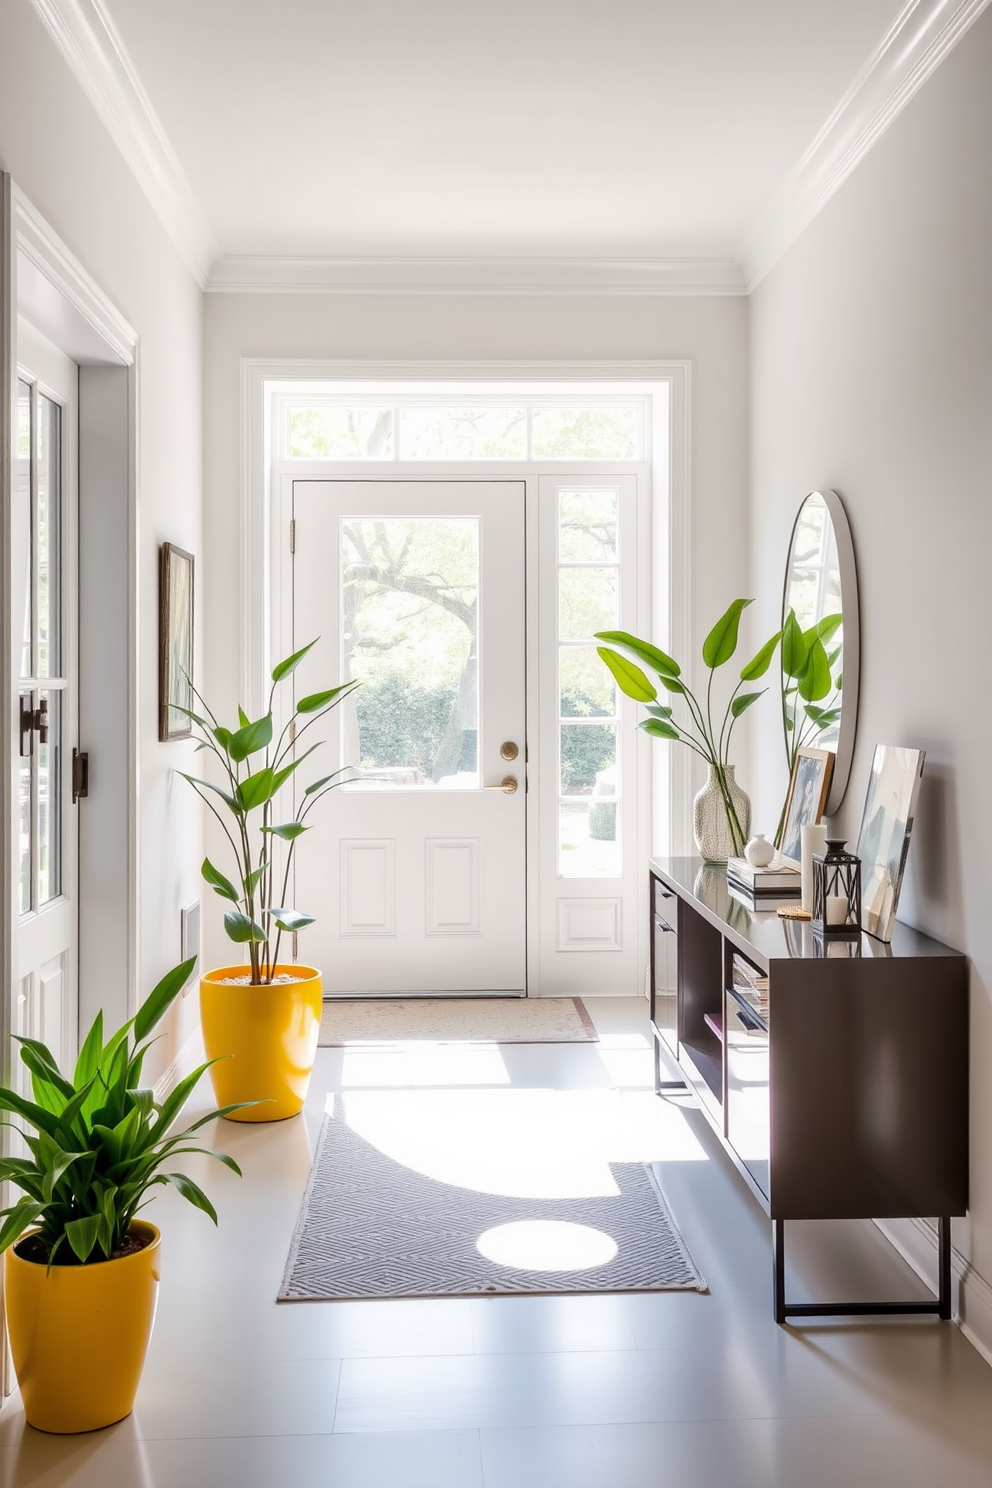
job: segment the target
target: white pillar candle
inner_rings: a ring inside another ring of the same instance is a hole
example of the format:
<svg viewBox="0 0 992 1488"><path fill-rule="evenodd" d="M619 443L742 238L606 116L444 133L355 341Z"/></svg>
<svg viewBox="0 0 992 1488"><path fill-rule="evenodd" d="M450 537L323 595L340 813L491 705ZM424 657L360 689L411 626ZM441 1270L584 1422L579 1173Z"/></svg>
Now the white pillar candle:
<svg viewBox="0 0 992 1488"><path fill-rule="evenodd" d="M809 825L801 827L801 907L808 911L812 911L813 887L813 875L812 860L814 853L822 853L826 845L826 827L822 825Z"/></svg>
<svg viewBox="0 0 992 1488"><path fill-rule="evenodd" d="M842 926L847 922L848 905L847 898L843 896L831 895L826 898L826 924L834 926Z"/></svg>

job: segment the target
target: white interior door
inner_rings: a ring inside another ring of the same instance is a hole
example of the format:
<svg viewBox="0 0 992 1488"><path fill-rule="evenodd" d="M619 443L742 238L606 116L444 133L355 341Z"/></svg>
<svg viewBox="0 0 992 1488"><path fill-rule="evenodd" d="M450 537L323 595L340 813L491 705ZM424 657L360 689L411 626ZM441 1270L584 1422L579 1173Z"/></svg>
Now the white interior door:
<svg viewBox="0 0 992 1488"><path fill-rule="evenodd" d="M363 684L327 721L327 746L313 757L319 767L298 771L298 791L313 777L351 765L355 780L324 798L313 814L314 830L296 848L296 905L317 917L300 938L299 958L320 967L331 994L525 993L525 867L526 788L525 703L524 481L516 480L397 480L294 481L293 649L321 637L296 674L296 698L352 677Z"/></svg>
<svg viewBox="0 0 992 1488"><path fill-rule="evenodd" d="M77 833L72 798L72 751L77 738L76 647L76 423L78 368L23 322L19 322L15 466L12 499L12 638L19 748L15 763L19 816L15 886L16 982L12 1020L13 1032L45 1041L63 1066L75 1057L78 1036L77 1015L78 908L77 899Z"/></svg>

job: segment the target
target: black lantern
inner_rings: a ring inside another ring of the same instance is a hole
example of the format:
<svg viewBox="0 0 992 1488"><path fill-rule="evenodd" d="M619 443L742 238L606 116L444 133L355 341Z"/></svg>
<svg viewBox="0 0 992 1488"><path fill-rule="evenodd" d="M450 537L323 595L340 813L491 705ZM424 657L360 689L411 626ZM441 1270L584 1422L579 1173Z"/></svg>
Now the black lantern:
<svg viewBox="0 0 992 1488"><path fill-rule="evenodd" d="M818 936L848 938L861 937L861 867L859 858L854 854L845 851L845 841L841 839L827 839L825 853L813 855L812 927Z"/></svg>

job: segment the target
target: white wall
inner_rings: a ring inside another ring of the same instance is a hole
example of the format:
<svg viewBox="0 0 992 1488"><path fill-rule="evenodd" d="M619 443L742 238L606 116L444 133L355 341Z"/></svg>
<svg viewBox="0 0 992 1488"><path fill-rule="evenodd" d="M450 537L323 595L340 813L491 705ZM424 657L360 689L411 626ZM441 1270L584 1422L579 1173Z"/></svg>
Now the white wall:
<svg viewBox="0 0 992 1488"><path fill-rule="evenodd" d="M190 759L189 745L157 743L158 543L168 538L199 555L202 535L202 294L181 262L123 160L27 0L4 0L0 20L0 163L139 334L138 475L139 525L139 734L140 822L139 903L140 997L179 959L179 906L199 895L198 866L202 854L200 808L172 771ZM175 1015L147 1070L152 1078L168 1064L195 1025L195 999L188 999ZM126 679L107 676L107 687L126 686Z"/></svg>
<svg viewBox="0 0 992 1488"><path fill-rule="evenodd" d="M983 1278L992 1279L992 1085L985 1074L992 1055L992 915L989 910L992 773L989 768L989 556L992 548L992 14L987 11L751 300L751 549L753 582L766 628L777 622L790 526L804 493L821 486L837 488L850 515L859 569L863 641L860 721L851 785L838 819L841 830L856 839L872 753L876 742L922 747L928 751L921 802L900 915L972 957L972 1207L969 1223L955 1226L954 1237ZM770 711L754 720L751 745L758 817L769 826L776 822L785 786L781 739ZM992 1348L992 1312L980 1320L975 1285L971 1322Z"/></svg>
<svg viewBox="0 0 992 1488"><path fill-rule="evenodd" d="M206 660L208 683L226 711L235 704L239 662L238 510L240 454L240 357L460 360L656 360L688 357L692 363L692 480L694 569L693 612L699 637L746 581L746 303L741 297L438 297L424 296L250 295L208 294L205 315L205 396L209 414L205 435L208 654ZM205 954L216 962L227 953L217 914L205 905Z"/></svg>

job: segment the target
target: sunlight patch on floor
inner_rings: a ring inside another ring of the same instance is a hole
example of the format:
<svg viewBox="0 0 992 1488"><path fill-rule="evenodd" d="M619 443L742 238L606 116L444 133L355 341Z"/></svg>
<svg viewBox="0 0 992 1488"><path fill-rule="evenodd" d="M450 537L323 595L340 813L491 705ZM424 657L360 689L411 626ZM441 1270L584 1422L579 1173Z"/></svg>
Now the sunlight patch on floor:
<svg viewBox="0 0 992 1488"><path fill-rule="evenodd" d="M476 1243L479 1251L485 1258L503 1266L532 1271L567 1272L595 1268L613 1261L618 1249L616 1241L604 1232L589 1226L566 1221L517 1221L495 1227L482 1234Z"/></svg>
<svg viewBox="0 0 992 1488"><path fill-rule="evenodd" d="M376 1046L347 1047L343 1054L341 1083L344 1088L374 1088L510 1085L510 1077L499 1049L496 1045L410 1042Z"/></svg>
<svg viewBox="0 0 992 1488"><path fill-rule="evenodd" d="M350 1090L340 1097L349 1126L388 1157L437 1181L475 1191L515 1197L572 1198L616 1195L617 1191L610 1163L705 1161L705 1153L680 1110L648 1093L602 1089L565 1091L545 1089L403 1090Z"/></svg>

